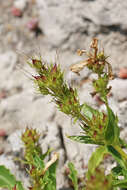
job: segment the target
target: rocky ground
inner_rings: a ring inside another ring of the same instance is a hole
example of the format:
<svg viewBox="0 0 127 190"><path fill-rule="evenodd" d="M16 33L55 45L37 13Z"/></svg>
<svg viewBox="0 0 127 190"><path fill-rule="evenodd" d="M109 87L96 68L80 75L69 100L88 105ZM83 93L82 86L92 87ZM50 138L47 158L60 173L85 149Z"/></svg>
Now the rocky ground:
<svg viewBox="0 0 127 190"><path fill-rule="evenodd" d="M66 138L65 134L80 134L78 126L74 126L69 118L58 111L53 103L50 103L50 97L44 97L36 93L32 82L30 79L32 72L26 63L27 59L32 56L41 54L44 59L48 61L55 60L56 49L59 55L59 60L62 68L65 69L66 79L69 83L73 82L78 86L81 102L85 101L92 105L99 106L101 110L105 108L100 103L96 97L93 101L89 93L92 91L90 80L93 76L88 70L84 70L79 78L69 71L69 66L81 59L76 54L76 50L80 48L88 48L92 37L97 37L100 41L100 48L104 47L106 54L110 56L109 60L112 64L115 75L115 79L111 81L112 89L112 93L109 100L112 108L119 117L119 124L121 128L121 134L126 140L127 136L127 17L126 13L127 9L127 2L119 0L88 0L45 0L9 0L3 1L1 0L0 5L0 81L0 164L5 164L18 178L24 181L25 186L28 186L27 178L20 165L14 162L14 157L18 155L22 155L22 150L23 146L20 140L21 134L26 126L37 128L41 133L46 135L40 139L41 145L45 152L49 145L60 154L59 168L58 171L62 168L62 172L57 183L58 189L68 186L63 176L64 170L66 164L68 160L74 161L81 174L87 168L87 164L90 156L95 147L90 145L83 145L72 142Z"/></svg>

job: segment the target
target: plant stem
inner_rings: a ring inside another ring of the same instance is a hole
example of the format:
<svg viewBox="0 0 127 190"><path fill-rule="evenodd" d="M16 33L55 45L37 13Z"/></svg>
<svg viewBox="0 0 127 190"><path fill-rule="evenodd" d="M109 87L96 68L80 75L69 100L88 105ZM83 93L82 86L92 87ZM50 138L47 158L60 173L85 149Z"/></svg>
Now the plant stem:
<svg viewBox="0 0 127 190"><path fill-rule="evenodd" d="M121 147L117 145L114 145L114 147L120 154L124 160L127 167L127 154L123 151Z"/></svg>

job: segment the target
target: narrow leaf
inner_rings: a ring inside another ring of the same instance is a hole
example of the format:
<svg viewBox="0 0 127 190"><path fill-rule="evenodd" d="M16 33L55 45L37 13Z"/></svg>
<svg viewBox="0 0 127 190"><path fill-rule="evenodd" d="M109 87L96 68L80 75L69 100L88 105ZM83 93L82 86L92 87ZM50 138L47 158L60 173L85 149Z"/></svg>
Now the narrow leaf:
<svg viewBox="0 0 127 190"><path fill-rule="evenodd" d="M89 144L99 144L95 142L90 138L92 137L86 136L67 136L68 138L72 140L80 143Z"/></svg>
<svg viewBox="0 0 127 190"><path fill-rule="evenodd" d="M112 144L113 143L118 144L119 142L119 129L117 123L117 119L113 112L109 107L110 106L107 106L108 116L108 123L105 134L105 138L108 144Z"/></svg>
<svg viewBox="0 0 127 190"><path fill-rule="evenodd" d="M127 179L123 180L116 180L113 182L113 186L123 188L127 188Z"/></svg>
<svg viewBox="0 0 127 190"><path fill-rule="evenodd" d="M113 146L109 145L107 146L107 150L114 158L119 164L122 168L126 169L126 166L123 160L121 155Z"/></svg>
<svg viewBox="0 0 127 190"><path fill-rule="evenodd" d="M43 190L56 190L56 170L58 158L58 155L55 154L55 155L47 164L44 170L44 175L41 182L41 186Z"/></svg>
<svg viewBox="0 0 127 190"><path fill-rule="evenodd" d="M48 172L48 177L47 184L44 190L56 190L56 173L57 161L51 165L48 169L47 174Z"/></svg>
<svg viewBox="0 0 127 190"><path fill-rule="evenodd" d="M105 153L106 155L107 151L107 150L105 146L99 146L101 147L97 148L95 152L94 151L89 161L88 166L88 171L87 176L88 178L93 174L95 170L99 165L103 159Z"/></svg>
<svg viewBox="0 0 127 190"><path fill-rule="evenodd" d="M121 175L122 175L122 169L120 165L119 165L115 167L110 171L112 171L112 175L115 177L117 177Z"/></svg>
<svg viewBox="0 0 127 190"><path fill-rule="evenodd" d="M36 154L33 158L34 162L34 165L39 169L43 169L45 166L44 162L39 155Z"/></svg>
<svg viewBox="0 0 127 190"><path fill-rule="evenodd" d="M74 186L74 190L78 190L78 179L77 172L73 163L71 162L69 162L68 166L70 170L69 178L70 178Z"/></svg>

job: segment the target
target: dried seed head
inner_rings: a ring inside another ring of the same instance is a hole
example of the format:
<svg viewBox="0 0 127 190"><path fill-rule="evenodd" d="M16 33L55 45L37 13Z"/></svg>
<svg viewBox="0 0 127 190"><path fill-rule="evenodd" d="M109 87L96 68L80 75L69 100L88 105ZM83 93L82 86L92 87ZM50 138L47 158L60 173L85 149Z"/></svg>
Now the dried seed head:
<svg viewBox="0 0 127 190"><path fill-rule="evenodd" d="M78 49L77 52L79 56L82 56L82 54L88 52L86 50L82 50Z"/></svg>
<svg viewBox="0 0 127 190"><path fill-rule="evenodd" d="M80 75L79 72L84 69L84 67L89 63L86 61L82 61L84 62L80 62L70 66L70 70L75 73L79 75Z"/></svg>
<svg viewBox="0 0 127 190"><path fill-rule="evenodd" d="M96 48L97 50L98 44L98 39L95 38L94 37L90 47L95 49Z"/></svg>

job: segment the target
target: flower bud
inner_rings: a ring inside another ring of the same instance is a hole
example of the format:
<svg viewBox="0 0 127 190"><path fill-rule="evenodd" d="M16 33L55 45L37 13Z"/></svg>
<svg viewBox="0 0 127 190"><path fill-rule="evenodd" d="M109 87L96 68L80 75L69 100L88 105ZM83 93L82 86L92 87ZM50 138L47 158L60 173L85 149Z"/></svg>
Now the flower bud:
<svg viewBox="0 0 127 190"><path fill-rule="evenodd" d="M56 80L56 77L53 77L53 82L57 81Z"/></svg>
<svg viewBox="0 0 127 190"><path fill-rule="evenodd" d="M39 76L32 76L37 80L38 80L42 77Z"/></svg>
<svg viewBox="0 0 127 190"><path fill-rule="evenodd" d="M94 131L93 135L94 139L97 135L97 131Z"/></svg>
<svg viewBox="0 0 127 190"><path fill-rule="evenodd" d="M70 89L70 92L74 93L74 91L72 87L68 88Z"/></svg>
<svg viewBox="0 0 127 190"><path fill-rule="evenodd" d="M70 99L68 103L70 104L68 105L72 105L72 101Z"/></svg>
<svg viewBox="0 0 127 190"><path fill-rule="evenodd" d="M51 70L51 73L56 73L57 71L57 64L55 64Z"/></svg>
<svg viewBox="0 0 127 190"><path fill-rule="evenodd" d="M22 15L22 10L17 7L13 7L11 11L13 16L17 17L21 17Z"/></svg>
<svg viewBox="0 0 127 190"><path fill-rule="evenodd" d="M101 125L99 125L99 129L101 130L103 126Z"/></svg>
<svg viewBox="0 0 127 190"><path fill-rule="evenodd" d="M17 190L16 183L15 186L11 189L13 190Z"/></svg>
<svg viewBox="0 0 127 190"><path fill-rule="evenodd" d="M39 69L43 68L42 67L42 61L40 61L42 60L32 59L33 66L34 66Z"/></svg>
<svg viewBox="0 0 127 190"><path fill-rule="evenodd" d="M46 80L46 76L43 76L42 74L41 78L44 82Z"/></svg>
<svg viewBox="0 0 127 190"><path fill-rule="evenodd" d="M91 178L91 180L95 180L96 177L92 175Z"/></svg>

